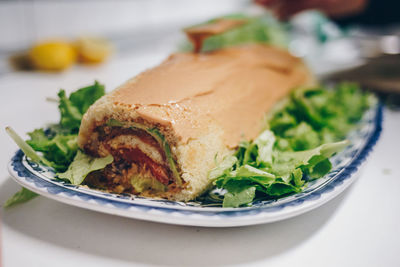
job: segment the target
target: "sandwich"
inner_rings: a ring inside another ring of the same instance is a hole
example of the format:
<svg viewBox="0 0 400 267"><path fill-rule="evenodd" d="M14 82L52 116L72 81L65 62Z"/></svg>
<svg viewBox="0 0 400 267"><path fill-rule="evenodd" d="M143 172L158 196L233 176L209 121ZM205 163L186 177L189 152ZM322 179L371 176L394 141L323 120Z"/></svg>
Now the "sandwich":
<svg viewBox="0 0 400 267"><path fill-rule="evenodd" d="M81 185L110 192L181 201L195 200L202 205L213 205L225 207L243 207L261 201L274 199L301 192L306 187L308 182L325 176L333 168L329 158L348 145L347 134L362 117L365 111L376 103L376 99L370 94L361 90L356 84L342 83L332 88L316 85L309 71L301 60L290 55L287 51L276 46L282 43L282 27L265 17L228 16L185 29L187 36L191 40L193 52L182 52L173 54L160 65L133 78L105 96L104 87L96 81L93 85L81 88L67 96L64 90L59 91L60 122L47 128L37 129L29 133L30 139L25 142L8 126L6 130L30 160L55 169L55 179L76 185ZM37 195L23 188L7 202L6 206L27 201Z"/></svg>
<svg viewBox="0 0 400 267"><path fill-rule="evenodd" d="M89 186L100 187L116 193L128 193L148 197L163 198L176 201L188 201L194 199L210 187L211 182L207 175L215 166L215 159L232 155L241 141L255 139L261 132L265 115L279 101L289 94L293 88L312 83L312 75L301 60L290 55L286 50L262 44L248 44L202 53L181 52L173 54L157 67L150 69L131 79L110 93L100 98L87 110L82 119L78 137L78 146L87 154L93 157L105 157L111 155L115 160L103 169L89 174L85 181Z"/></svg>

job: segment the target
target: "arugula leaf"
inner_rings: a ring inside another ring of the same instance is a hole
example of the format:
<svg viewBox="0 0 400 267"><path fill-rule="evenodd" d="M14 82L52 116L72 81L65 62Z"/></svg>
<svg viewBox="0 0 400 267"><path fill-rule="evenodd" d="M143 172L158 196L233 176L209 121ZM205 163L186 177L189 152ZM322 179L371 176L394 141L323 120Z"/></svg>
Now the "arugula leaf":
<svg viewBox="0 0 400 267"><path fill-rule="evenodd" d="M68 129L72 132L77 132L80 126L80 125L82 118L82 114L76 106L67 98L64 90L60 90L58 94L59 98L59 108L61 116L61 118L60 123L62 127Z"/></svg>
<svg viewBox="0 0 400 267"><path fill-rule="evenodd" d="M103 158L95 158L85 154L79 150L78 151L73 161L69 166L66 172L57 174L58 178L68 180L72 184L76 185L80 185L84 180L88 174L94 171L99 170L105 168L109 164L113 162L113 156L109 155Z"/></svg>
<svg viewBox="0 0 400 267"><path fill-rule="evenodd" d="M43 129L37 129L27 134L32 138L26 142L35 150L38 151L43 152L44 157L50 162L48 165L54 168L59 171L64 171L72 161L78 149L77 140L77 135L67 135L57 134L53 136L50 134L46 134Z"/></svg>
<svg viewBox="0 0 400 267"><path fill-rule="evenodd" d="M30 140L25 141L21 138L9 127L5 128L7 132L27 156L34 161L52 167L59 172L65 171L76 157L78 149L77 140L77 135L80 125L82 117L88 108L93 103L104 94L104 86L100 84L96 81L93 85L79 89L71 94L68 99L63 89L58 93L59 99L59 109L61 117L59 124L51 125L47 130L41 129L37 129L29 133ZM28 200L34 196L33 193L26 189L23 189L12 198L8 202L12 203L24 200ZM78 183L85 175L80 176L75 172L69 172L67 177ZM106 160L102 159L94 162L86 161L93 163L89 166L94 170L100 165L110 160L109 158Z"/></svg>
<svg viewBox="0 0 400 267"><path fill-rule="evenodd" d="M87 111L88 107L92 104L105 93L104 86L100 84L96 81L93 85L81 88L71 94L68 99L63 89L58 93L59 99L59 109L61 117L59 124L51 126L48 130L37 129L27 134L32 138L26 142L36 151L42 152L47 162L45 164L54 168L60 172L65 171L71 163L75 156L78 150L77 139L77 135L83 114Z"/></svg>
<svg viewBox="0 0 400 267"><path fill-rule="evenodd" d="M52 164L44 158L37 154L34 149L25 142L11 127L6 127L6 131L9 135L23 152L28 157L33 161L37 163L42 163L49 166Z"/></svg>
<svg viewBox="0 0 400 267"><path fill-rule="evenodd" d="M81 114L84 114L91 105L98 99L105 94L105 87L96 81L93 85L86 87L80 89L70 94L70 95L69 99L74 106L78 109Z"/></svg>
<svg viewBox="0 0 400 267"><path fill-rule="evenodd" d="M8 208L15 205L19 204L24 203L38 196L39 195L35 193L23 187L22 187L20 191L16 192L13 196L6 201L4 205L5 208Z"/></svg>
<svg viewBox="0 0 400 267"><path fill-rule="evenodd" d="M92 104L98 99L105 94L104 86L95 81L93 85L79 89L71 94L68 99L64 90L60 90L58 94L59 98L59 108L61 116L60 124L64 128L69 129L73 133L77 132L79 129L81 121L83 115Z"/></svg>

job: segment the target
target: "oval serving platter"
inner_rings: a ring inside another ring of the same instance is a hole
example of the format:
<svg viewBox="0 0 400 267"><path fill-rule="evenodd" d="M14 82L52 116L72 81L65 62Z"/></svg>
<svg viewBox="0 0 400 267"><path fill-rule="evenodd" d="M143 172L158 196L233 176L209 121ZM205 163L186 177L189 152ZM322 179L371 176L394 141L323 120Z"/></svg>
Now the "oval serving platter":
<svg viewBox="0 0 400 267"><path fill-rule="evenodd" d="M299 215L322 205L342 192L356 179L358 170L379 138L382 127L383 108L380 103L368 110L359 124L349 135L350 145L341 152L331 158L333 168L326 176L311 182L303 192L275 200L262 201L254 202L251 207L233 208L210 207L199 202L191 202L187 203L153 199L121 194L115 194L88 188L87 186L75 186L56 179L54 171L50 168L31 162L19 149L9 163L9 171L15 181L28 189L46 197L68 204L100 212L137 219L171 224L195 226L216 227L227 227L251 225L273 222Z"/></svg>

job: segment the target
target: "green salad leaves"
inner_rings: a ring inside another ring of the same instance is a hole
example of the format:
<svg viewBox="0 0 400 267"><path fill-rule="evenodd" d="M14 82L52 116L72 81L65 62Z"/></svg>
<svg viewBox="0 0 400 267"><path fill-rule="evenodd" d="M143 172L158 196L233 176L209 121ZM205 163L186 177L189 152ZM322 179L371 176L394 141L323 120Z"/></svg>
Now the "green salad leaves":
<svg viewBox="0 0 400 267"><path fill-rule="evenodd" d="M89 172L105 167L108 163L112 162L112 158L98 159L94 159L79 152L77 141L78 132L82 117L89 107L99 98L105 94L104 86L100 84L96 81L93 85L78 89L67 97L64 90L60 90L58 94L59 100L60 122L45 129L37 129L29 133L30 139L25 142L8 126L6 130L16 143L31 160L52 167L58 172L68 172L59 175L75 185L79 179L83 179ZM22 189L6 202L6 206L10 206L27 201L37 195L26 189ZM87 171L83 172L70 164L78 157L80 162L83 163L80 168L84 168ZM82 174L81 178L77 177Z"/></svg>
<svg viewBox="0 0 400 267"><path fill-rule="evenodd" d="M82 117L89 107L91 105L99 98L105 94L104 86L100 84L96 81L93 85L79 89L71 94L67 98L64 90L60 90L58 94L59 98L59 102L60 120L59 124L53 125L46 129L37 129L29 133L30 139L26 141L36 152L41 152L48 163L44 162L47 165L53 167L56 171L61 172L65 171L69 166L78 151L77 136Z"/></svg>
<svg viewBox="0 0 400 267"><path fill-rule="evenodd" d="M356 84L342 83L332 90L320 87L308 89L300 89L293 91L289 98L284 102L268 117L265 130L254 140L242 142L234 155L226 157L216 168L210 171L209 178L213 180L215 186L226 191L222 202L223 207L238 207L247 205L258 199L271 199L302 191L309 180L317 179L328 173L331 169L330 157L348 145L348 141L343 140L348 132L360 118L375 99L368 93L362 92Z"/></svg>

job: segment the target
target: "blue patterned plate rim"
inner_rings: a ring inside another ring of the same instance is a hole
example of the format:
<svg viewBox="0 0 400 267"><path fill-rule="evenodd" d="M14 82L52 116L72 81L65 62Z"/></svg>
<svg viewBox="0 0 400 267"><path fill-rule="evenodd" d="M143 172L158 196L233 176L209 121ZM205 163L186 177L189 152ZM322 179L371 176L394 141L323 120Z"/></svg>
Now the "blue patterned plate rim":
<svg viewBox="0 0 400 267"><path fill-rule="evenodd" d="M351 143L349 147L332 158L333 166L333 170L324 177L312 182L303 192L293 195L275 200L263 201L255 202L251 207L236 208L204 207L200 204L196 202L191 202L187 203L152 199L147 198L109 193L81 186L74 186L48 176L42 175L52 173L49 168L31 162L26 158L21 150L17 151L11 160L9 166L9 172L18 183L31 189L40 194L48 193L52 195L67 195L62 197L69 198L76 196L82 201L86 202L92 200L101 205L111 204L113 207L125 209L132 207L156 209L163 211L177 211L207 214L206 213L214 214L247 213L256 211L271 212L279 211L286 207L293 207L298 206L306 202L317 201L324 194L331 192L354 174L366 158L378 140L382 130L383 112L383 105L379 103L367 112L360 123L360 126L349 135Z"/></svg>

